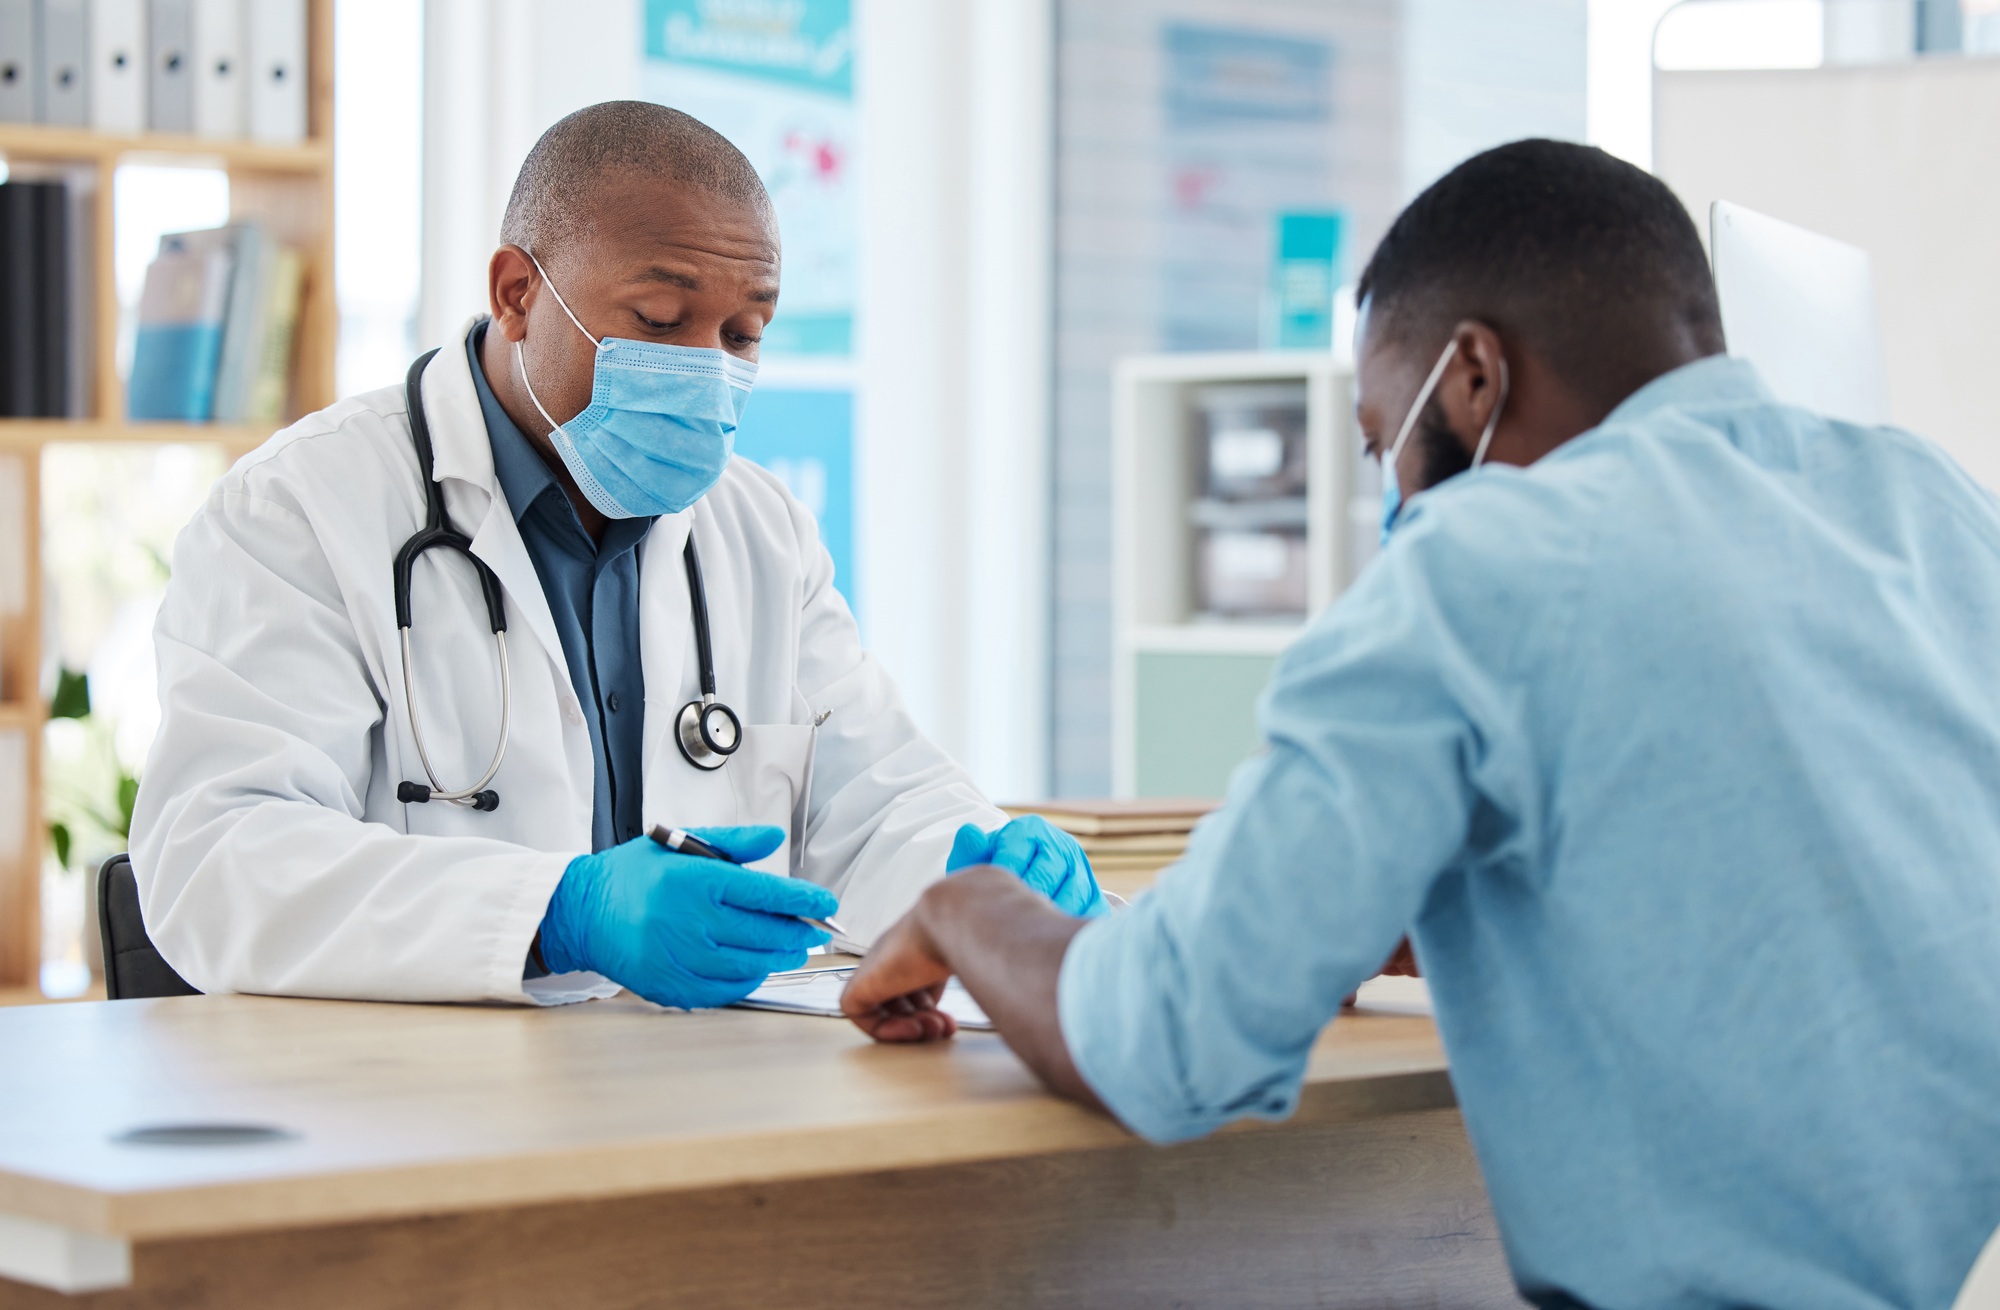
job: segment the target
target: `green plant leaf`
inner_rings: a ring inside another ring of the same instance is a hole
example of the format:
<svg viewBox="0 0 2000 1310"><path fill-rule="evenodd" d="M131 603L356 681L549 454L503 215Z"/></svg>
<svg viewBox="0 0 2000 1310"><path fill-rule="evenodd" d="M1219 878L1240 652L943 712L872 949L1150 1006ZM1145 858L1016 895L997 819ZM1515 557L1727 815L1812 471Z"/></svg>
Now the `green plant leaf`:
<svg viewBox="0 0 2000 1310"><path fill-rule="evenodd" d="M70 831L66 824L55 822L48 825L49 834L54 853L60 865L66 869L69 867L72 839Z"/></svg>
<svg viewBox="0 0 2000 1310"><path fill-rule="evenodd" d="M132 818L136 803L139 785L137 778L128 774L121 774L118 782L117 799L120 822L116 830L120 837L129 839Z"/></svg>
<svg viewBox="0 0 2000 1310"><path fill-rule="evenodd" d="M83 719L91 713L90 695L87 674L63 667L59 672L57 685L49 706L49 718L54 719Z"/></svg>

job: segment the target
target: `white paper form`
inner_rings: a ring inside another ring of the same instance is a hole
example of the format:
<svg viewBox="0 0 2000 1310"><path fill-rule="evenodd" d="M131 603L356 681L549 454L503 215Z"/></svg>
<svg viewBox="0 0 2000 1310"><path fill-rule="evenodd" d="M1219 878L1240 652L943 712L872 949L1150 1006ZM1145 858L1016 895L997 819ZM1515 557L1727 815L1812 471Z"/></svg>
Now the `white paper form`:
<svg viewBox="0 0 2000 1310"><path fill-rule="evenodd" d="M844 1017L840 1008L840 996L854 967L774 973L755 991L738 1003L737 1007L838 1018ZM977 1002L956 978L951 978L937 1007L951 1015L962 1029L991 1032L993 1025Z"/></svg>

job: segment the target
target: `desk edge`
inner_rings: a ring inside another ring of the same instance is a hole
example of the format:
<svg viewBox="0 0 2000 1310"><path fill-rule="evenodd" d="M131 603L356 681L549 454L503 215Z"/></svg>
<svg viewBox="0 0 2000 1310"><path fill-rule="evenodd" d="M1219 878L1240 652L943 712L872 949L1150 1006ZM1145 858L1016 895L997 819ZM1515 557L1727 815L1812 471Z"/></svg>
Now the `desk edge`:
<svg viewBox="0 0 2000 1310"><path fill-rule="evenodd" d="M1004 1105L966 1106L831 1130L821 1127L528 1152L510 1156L116 1193L30 1176L0 1173L0 1213L135 1242L173 1240L225 1233L308 1227L790 1181L817 1177L879 1173L1138 1145L1140 1140L1108 1117L1047 1095ZM1294 1116L1280 1124L1244 1120L1224 1132L1268 1131L1290 1125L1338 1123L1455 1106L1448 1073L1442 1067L1307 1083Z"/></svg>

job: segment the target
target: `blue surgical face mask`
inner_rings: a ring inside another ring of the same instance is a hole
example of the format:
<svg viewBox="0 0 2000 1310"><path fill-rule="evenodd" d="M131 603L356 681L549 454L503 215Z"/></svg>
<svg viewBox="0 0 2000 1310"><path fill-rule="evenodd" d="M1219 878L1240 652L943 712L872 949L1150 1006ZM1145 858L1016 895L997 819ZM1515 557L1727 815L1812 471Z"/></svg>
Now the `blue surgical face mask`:
<svg viewBox="0 0 2000 1310"><path fill-rule="evenodd" d="M1455 336L1441 354L1412 404L1392 446L1382 459L1383 507L1380 543L1385 546L1406 502L1402 494L1396 469L1397 459L1415 428L1420 414L1435 390L1457 349ZM1484 428L1470 467L1476 470L1483 463L1509 392L1508 366L1503 355L1500 361L1500 389L1498 398Z"/></svg>
<svg viewBox="0 0 2000 1310"><path fill-rule="evenodd" d="M735 433L758 368L719 349L689 347L592 336L570 309L531 252L530 257L567 316L597 348L590 404L566 424L558 424L542 405L529 381L519 341L515 343L516 364L533 403L551 428L549 436L570 474L593 506L608 518L646 517L685 511L715 485L731 458Z"/></svg>

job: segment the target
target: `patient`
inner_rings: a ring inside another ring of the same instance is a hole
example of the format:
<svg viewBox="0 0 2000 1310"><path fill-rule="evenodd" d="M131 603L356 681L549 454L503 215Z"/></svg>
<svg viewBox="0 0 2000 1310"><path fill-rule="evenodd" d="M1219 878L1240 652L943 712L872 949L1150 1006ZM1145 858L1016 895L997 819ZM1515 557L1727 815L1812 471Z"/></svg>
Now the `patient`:
<svg viewBox="0 0 2000 1310"><path fill-rule="evenodd" d="M1529 140L1468 160L1398 218L1363 275L1358 414L1371 451L1389 454L1391 536L1379 561L1282 657L1262 712L1267 744L1156 891L1126 913L1088 923L1063 916L1002 871L973 869L931 888L878 945L843 998L852 1019L885 1042L950 1036L931 998L955 971L1043 1080L1160 1143L1198 1136L1240 1117L1290 1114L1315 1036L1406 931L1429 979L1458 1094L1521 1291L1541 1307L1945 1307L2000 1218L2000 565L2000 513L1947 455L1910 433L1838 423L1776 402L1747 363L1727 357L1700 239L1676 197L1649 175L1591 148Z"/></svg>

